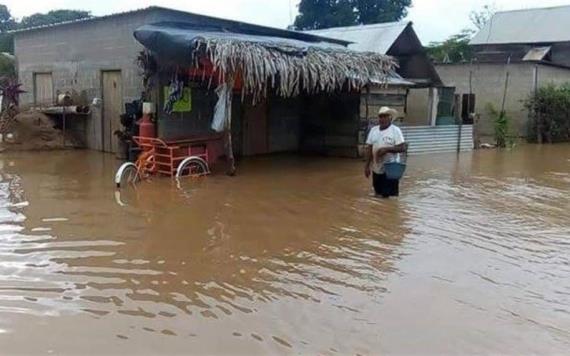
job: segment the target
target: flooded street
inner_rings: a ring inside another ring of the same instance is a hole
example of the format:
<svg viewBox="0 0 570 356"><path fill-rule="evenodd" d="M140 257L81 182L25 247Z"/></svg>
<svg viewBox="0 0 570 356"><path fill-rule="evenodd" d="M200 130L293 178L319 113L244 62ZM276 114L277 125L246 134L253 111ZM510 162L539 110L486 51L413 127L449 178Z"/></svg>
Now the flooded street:
<svg viewBox="0 0 570 356"><path fill-rule="evenodd" d="M459 156L444 154L412 157L400 199L383 201L370 197L370 188L362 176L362 162L352 160L290 157L263 157L242 162L239 177L216 176L176 186L168 179L158 179L115 197L113 177L117 163L113 157L93 152L3 154L0 158L0 353L8 354L307 354L340 355L449 353L566 354L570 348L570 145L548 147L524 146L510 152L483 151Z"/></svg>

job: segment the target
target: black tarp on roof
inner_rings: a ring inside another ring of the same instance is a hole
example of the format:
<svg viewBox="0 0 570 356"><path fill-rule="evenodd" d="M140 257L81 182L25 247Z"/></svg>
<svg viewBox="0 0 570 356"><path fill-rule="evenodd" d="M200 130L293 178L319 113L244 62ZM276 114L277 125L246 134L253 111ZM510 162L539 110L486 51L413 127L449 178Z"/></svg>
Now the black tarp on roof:
<svg viewBox="0 0 570 356"><path fill-rule="evenodd" d="M309 47L328 49L334 48L343 49L347 48L339 43L327 42L317 38L313 41L253 34L232 32L219 27L198 26L187 23L180 23L164 22L149 25L145 25L139 28L134 32L134 36L138 42L148 49L158 54L163 58L167 58L171 61L181 62L187 64L191 58L191 52L195 47L195 43L196 39L203 39L207 40L214 39L232 39L247 42L259 43L266 47L288 52L293 55L303 55Z"/></svg>

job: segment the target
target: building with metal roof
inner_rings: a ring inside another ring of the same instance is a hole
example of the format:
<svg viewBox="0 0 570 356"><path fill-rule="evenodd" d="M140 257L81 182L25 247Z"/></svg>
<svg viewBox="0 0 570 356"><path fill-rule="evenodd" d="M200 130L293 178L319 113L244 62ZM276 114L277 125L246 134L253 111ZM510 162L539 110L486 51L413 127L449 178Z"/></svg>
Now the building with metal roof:
<svg viewBox="0 0 570 356"><path fill-rule="evenodd" d="M529 61L560 66L570 66L570 6L565 6L509 11L496 13L489 21L473 38L469 43L473 48L476 62L497 63Z"/></svg>
<svg viewBox="0 0 570 356"><path fill-rule="evenodd" d="M384 54L388 54L391 48L403 33L412 24L409 22L393 22L378 24L332 28L319 30L305 31L308 33L331 38L341 39L345 41L351 42L348 47L354 50L376 52Z"/></svg>
<svg viewBox="0 0 570 356"><path fill-rule="evenodd" d="M570 5L564 6L542 8L528 9L500 12L496 13L490 20L483 29L476 34L469 44L474 45L505 44L536 44L549 43L570 42Z"/></svg>
<svg viewBox="0 0 570 356"><path fill-rule="evenodd" d="M570 6L551 7L519 10L496 13L484 27L469 41L474 54L471 63L442 63L437 65L437 70L446 85L455 86L460 94L469 101L469 105L463 107L463 114L479 117L475 133L484 141L493 141L494 131L494 121L488 110L490 106L500 110L504 106L507 116L511 119L513 132L518 136L523 137L527 135L530 115L524 105L525 100L540 87L549 84L559 84L570 82Z"/></svg>
<svg viewBox="0 0 570 356"><path fill-rule="evenodd" d="M413 27L413 22L394 22L378 24L344 27L307 31L305 33L349 42L348 49L367 52L374 52L389 55L398 59L399 64L398 73L405 79L415 83L415 87L426 87L441 86L441 81L433 64L426 54L423 46Z"/></svg>

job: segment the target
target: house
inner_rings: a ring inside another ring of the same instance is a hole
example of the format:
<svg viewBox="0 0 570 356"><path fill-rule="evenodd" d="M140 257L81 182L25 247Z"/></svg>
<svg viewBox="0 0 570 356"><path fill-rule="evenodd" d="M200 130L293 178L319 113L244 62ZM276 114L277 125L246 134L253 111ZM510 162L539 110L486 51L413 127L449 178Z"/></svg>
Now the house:
<svg viewBox="0 0 570 356"><path fill-rule="evenodd" d="M445 84L456 87L456 92L462 95L462 114L466 120L471 114L476 113L479 118L476 126L480 140L492 142L494 134L494 121L490 111L491 106L498 111L504 108L507 115L512 121L512 127L514 134L520 137L526 137L528 132L529 114L523 102L540 87L549 84L562 84L570 81L570 6L555 7L519 10L496 13L489 22L470 42L474 55L472 62L468 63L450 64L442 63L437 65L437 69Z"/></svg>
<svg viewBox="0 0 570 356"><path fill-rule="evenodd" d="M389 23L334 28L311 31L309 33L326 37L339 39L351 42L347 47L351 49L364 52L373 52L392 56L398 60L397 74L412 84L408 86L405 94L411 96L394 106L399 110L405 115L404 124L412 126L419 125L428 125L434 120L432 107L437 106L435 92L437 88L442 86L441 80L434 66L428 57L415 31L411 22L395 22ZM394 105L394 102L387 101L381 104ZM417 100L423 95L425 96L424 100Z"/></svg>
<svg viewBox="0 0 570 356"><path fill-rule="evenodd" d="M311 34L265 27L157 7L152 7L141 10L23 30L15 32L15 54L17 59L19 79L27 92L21 98L21 104L36 107L53 105L57 94L70 92L84 105L91 104L91 116L71 122L82 135L88 148L108 152L118 151L118 143L113 134L122 127L119 118L125 103L143 96L155 103L159 138L166 140L176 140L199 135L217 137L210 127L219 98L215 90L220 80L227 83L230 75L235 82L231 111L232 120L231 131L234 152L239 155L252 155L278 152L303 151L356 157L358 148L362 85L376 79L389 91L409 84L393 71L395 63L385 55L347 50L348 41ZM175 110L166 110L169 86L179 81L187 103ZM254 65L265 74L259 75L245 64L241 56L245 47L272 54ZM209 58L197 55L228 44L236 55L229 64L211 63L217 59L228 58L211 53ZM315 60L313 67L330 76L301 71L311 56L326 59L322 64ZM149 67L143 68L147 60L156 62L156 71L148 73ZM193 47L206 42L206 47Z"/></svg>
<svg viewBox="0 0 570 356"><path fill-rule="evenodd" d="M400 122L408 141L412 142L411 152L418 153L449 151L456 151L459 146L461 150L469 150L473 148L472 141L471 126L465 126L462 135L458 134L459 130L454 125L456 120L453 116L454 88L445 87L434 65L428 56L411 22L394 22L378 24L344 27L307 31L307 33L350 42L348 48L357 51L378 53L391 56L398 61L397 72L408 84L388 92L380 86L372 86L369 93L365 93L362 101L363 107L360 112L363 123L373 121L379 108L386 105L396 108L402 115ZM369 110L364 110L364 103L369 103Z"/></svg>

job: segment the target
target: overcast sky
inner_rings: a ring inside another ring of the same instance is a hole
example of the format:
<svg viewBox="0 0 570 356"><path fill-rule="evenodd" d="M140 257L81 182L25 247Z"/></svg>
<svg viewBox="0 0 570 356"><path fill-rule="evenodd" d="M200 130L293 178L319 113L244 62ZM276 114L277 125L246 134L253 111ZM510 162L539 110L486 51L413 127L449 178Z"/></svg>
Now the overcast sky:
<svg viewBox="0 0 570 356"><path fill-rule="evenodd" d="M101 15L156 5L259 24L283 28L290 24L296 15L298 0L148 0L104 0L88 1L66 0L0 0L8 6L14 16L19 18L37 12L45 12L53 9L70 8L75 9L79 8L91 11L95 15ZM494 5L498 10L508 10L524 8L566 5L570 5L570 0L414 0L408 19L414 22L417 31L424 44L444 39L462 29L470 26L469 15L471 11L479 9L488 4Z"/></svg>

